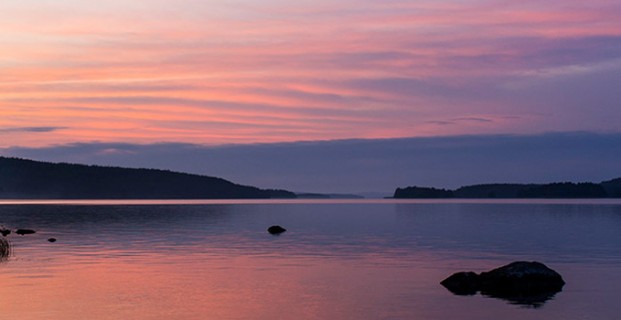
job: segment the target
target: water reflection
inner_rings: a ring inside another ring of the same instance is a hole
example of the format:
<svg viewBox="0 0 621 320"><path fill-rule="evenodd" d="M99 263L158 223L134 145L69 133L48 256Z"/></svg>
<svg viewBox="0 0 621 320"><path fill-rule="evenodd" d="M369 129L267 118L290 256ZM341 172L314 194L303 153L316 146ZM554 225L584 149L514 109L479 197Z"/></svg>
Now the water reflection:
<svg viewBox="0 0 621 320"><path fill-rule="evenodd" d="M590 261L607 262L611 260L610 252L618 252L618 241L621 241L621 205L521 203L511 205L492 203L445 203L415 205L397 204L396 208L400 224L404 228L412 229L418 236L419 243L442 250L447 249L464 258L486 257L490 255L500 255L521 257L527 260L534 259L545 260L549 262L578 261Z"/></svg>
<svg viewBox="0 0 621 320"><path fill-rule="evenodd" d="M621 286L621 259L620 206L595 206L507 204L309 203L285 203L264 204L160 205L0 205L0 223L12 228L33 228L37 234L20 237L11 234L12 253L8 261L0 264L0 307L7 318L32 319L203 319L207 318L248 319L296 318L303 319L533 319L585 319L587 309L591 318L613 319L617 305L615 294ZM466 298L448 293L437 282L465 265L476 270L488 270L502 262L535 259L553 263L572 285L561 294L536 296L497 295L489 292ZM278 224L289 230L277 238L268 234L266 228ZM506 305L505 301L530 308L518 308ZM58 238L58 242L48 243L50 237Z"/></svg>
<svg viewBox="0 0 621 320"><path fill-rule="evenodd" d="M563 290L553 290L551 291L527 292L506 292L482 291L481 295L492 298L503 300L510 304L536 308L540 308L548 301L553 299L556 294ZM447 288L451 293L457 296L475 296L479 291L477 290L463 290L451 288Z"/></svg>
<svg viewBox="0 0 621 320"><path fill-rule="evenodd" d="M504 291L496 292L481 292L482 295L493 298L504 300L511 304L523 306L527 307L538 308L542 307L546 302L553 299L557 293L561 292L562 289L558 290L547 291L523 292L518 291L510 292L502 292Z"/></svg>

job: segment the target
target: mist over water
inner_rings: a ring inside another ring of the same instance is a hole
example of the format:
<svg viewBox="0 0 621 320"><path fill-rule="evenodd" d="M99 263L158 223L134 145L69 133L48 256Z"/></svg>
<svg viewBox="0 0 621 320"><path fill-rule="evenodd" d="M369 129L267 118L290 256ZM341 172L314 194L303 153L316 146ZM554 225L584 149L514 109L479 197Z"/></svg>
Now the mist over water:
<svg viewBox="0 0 621 320"><path fill-rule="evenodd" d="M10 228L31 228L38 231L33 235L8 235L12 248L10 259L0 262L0 304L6 317L25 319L162 319L170 318L199 319L221 318L226 319L477 319L492 318L515 319L614 319L621 311L615 297L621 286L621 204L614 201L543 201L463 201L319 201L189 202L98 205L87 202L79 204L0 204L0 224ZM485 271L516 260L540 261L559 272L567 283L563 290L538 308L482 296L454 296L438 283L456 271ZM278 237L265 232L273 224L283 225L288 231ZM51 237L59 239L55 244L46 241Z"/></svg>

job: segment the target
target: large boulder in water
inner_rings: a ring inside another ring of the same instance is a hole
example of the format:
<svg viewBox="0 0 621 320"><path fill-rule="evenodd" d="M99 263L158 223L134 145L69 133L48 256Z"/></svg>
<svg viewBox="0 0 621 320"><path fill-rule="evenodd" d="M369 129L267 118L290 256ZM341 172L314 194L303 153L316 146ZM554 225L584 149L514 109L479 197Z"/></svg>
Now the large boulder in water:
<svg viewBox="0 0 621 320"><path fill-rule="evenodd" d="M452 275L441 282L441 284L455 294L460 295L472 295L476 294L479 290L479 275L473 272L459 272Z"/></svg>
<svg viewBox="0 0 621 320"><path fill-rule="evenodd" d="M499 298L518 304L524 304L538 306L551 298L557 293L561 291L565 283L560 274L541 263L537 262L530 262L518 261L490 271L479 274L472 272L460 272L452 275L441 282L441 284L454 294L463 295L472 295L479 291L484 295L492 297Z"/></svg>
<svg viewBox="0 0 621 320"><path fill-rule="evenodd" d="M484 272L479 275L479 283L482 293L491 292L535 292L561 290L565 283L560 274L541 263L537 262L514 262L505 266L495 269L488 272Z"/></svg>

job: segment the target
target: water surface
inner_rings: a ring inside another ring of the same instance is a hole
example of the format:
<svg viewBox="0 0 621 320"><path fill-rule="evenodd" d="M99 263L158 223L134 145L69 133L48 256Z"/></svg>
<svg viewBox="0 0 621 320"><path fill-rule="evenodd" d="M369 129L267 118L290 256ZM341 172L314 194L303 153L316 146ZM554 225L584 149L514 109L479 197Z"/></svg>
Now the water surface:
<svg viewBox="0 0 621 320"><path fill-rule="evenodd" d="M37 234L24 236L9 235L13 250L9 259L0 263L0 307L5 318L34 319L498 319L616 319L621 312L617 294L621 286L621 202L612 200L480 201L471 200L456 201L304 201L106 201L52 202L5 201L0 204L0 223L11 228L34 228ZM516 260L539 260L562 274L567 284L562 292L538 307L513 304L509 301L481 296L455 296L439 285L440 281L454 272L466 270L485 271ZM283 225L289 231L279 236L271 236L264 230L273 223ZM46 241L51 237L59 239L55 244Z"/></svg>

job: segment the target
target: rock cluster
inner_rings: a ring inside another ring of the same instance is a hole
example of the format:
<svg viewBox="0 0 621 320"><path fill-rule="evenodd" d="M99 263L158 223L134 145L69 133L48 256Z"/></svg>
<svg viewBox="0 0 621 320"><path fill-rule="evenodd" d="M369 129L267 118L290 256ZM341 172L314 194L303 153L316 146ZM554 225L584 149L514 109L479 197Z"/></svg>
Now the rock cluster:
<svg viewBox="0 0 621 320"><path fill-rule="evenodd" d="M539 305L551 298L557 293L561 291L565 283L560 274L539 262L532 262L518 261L490 271L477 274L473 272L459 272L452 275L441 282L443 286L453 293L459 295L472 295L478 292L487 296L504 299L517 304Z"/></svg>

